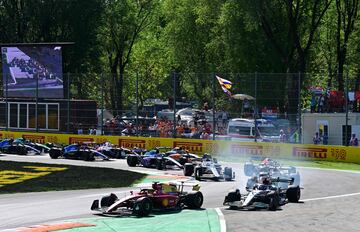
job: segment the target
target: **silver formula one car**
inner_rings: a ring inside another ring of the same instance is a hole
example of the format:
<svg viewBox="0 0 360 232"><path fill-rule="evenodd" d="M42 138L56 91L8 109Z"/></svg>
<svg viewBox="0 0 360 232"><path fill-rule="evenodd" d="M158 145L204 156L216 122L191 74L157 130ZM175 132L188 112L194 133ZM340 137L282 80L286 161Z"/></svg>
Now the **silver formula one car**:
<svg viewBox="0 0 360 232"><path fill-rule="evenodd" d="M200 161L196 160L191 163L185 163L184 168L184 175L186 176L190 176L194 175L196 180L200 180L203 178L209 178L217 180L221 180L230 181L234 179L235 177L235 173L233 172L231 167L224 167L224 168L218 163L216 159L207 154L204 154L204 155Z"/></svg>
<svg viewBox="0 0 360 232"><path fill-rule="evenodd" d="M279 179L281 178L270 179L269 177L265 177L262 182L255 184L251 190L247 189L248 193L241 195L239 188L234 191L230 191L224 200L223 205L226 205L230 207L230 209L246 209L250 210L257 209L262 209L275 210L289 202L298 202L300 198L300 190L299 186L294 187L290 187L286 189L279 187L278 183L285 182L291 182L291 179Z"/></svg>

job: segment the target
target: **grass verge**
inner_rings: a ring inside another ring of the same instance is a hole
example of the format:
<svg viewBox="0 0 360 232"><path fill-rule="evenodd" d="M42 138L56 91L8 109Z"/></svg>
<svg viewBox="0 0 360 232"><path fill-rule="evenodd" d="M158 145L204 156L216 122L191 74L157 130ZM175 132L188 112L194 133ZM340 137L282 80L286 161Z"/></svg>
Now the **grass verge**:
<svg viewBox="0 0 360 232"><path fill-rule="evenodd" d="M33 163L6 161L0 161L0 194L8 193L31 192L50 191L73 190L99 188L128 187L140 182L146 175L144 174L128 171L108 168L100 168L79 166Z"/></svg>
<svg viewBox="0 0 360 232"><path fill-rule="evenodd" d="M275 159L277 160L283 165L295 166L300 167L310 167L317 168L334 169L343 170L360 171L360 164L350 163L341 162L319 161L292 160L286 159ZM216 157L221 161L228 162L236 162L243 163L250 160L250 158L248 157L238 157L222 156L218 156L220 157Z"/></svg>

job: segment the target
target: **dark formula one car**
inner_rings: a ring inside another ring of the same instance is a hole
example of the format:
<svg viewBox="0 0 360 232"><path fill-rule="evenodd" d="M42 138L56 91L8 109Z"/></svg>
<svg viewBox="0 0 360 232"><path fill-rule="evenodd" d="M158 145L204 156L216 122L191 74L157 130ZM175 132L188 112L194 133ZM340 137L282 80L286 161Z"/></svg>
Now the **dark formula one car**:
<svg viewBox="0 0 360 232"><path fill-rule="evenodd" d="M154 182L151 189L142 189L137 193L130 192L130 195L120 199L114 194L107 195L98 200L94 200L91 206L91 210L98 211L104 214L118 214L130 210L134 215L141 216L148 216L152 211L159 210L180 210L185 206L191 209L198 209L202 206L203 200L203 196L199 189L199 185L193 185L192 192L184 192L184 183L178 184L169 184Z"/></svg>
<svg viewBox="0 0 360 232"><path fill-rule="evenodd" d="M37 154L37 155L41 154L43 150L41 148L40 144L38 145L34 143L24 140L22 138L20 139L5 139L0 142L0 150L2 153L11 154L25 155L30 154Z"/></svg>
<svg viewBox="0 0 360 232"><path fill-rule="evenodd" d="M139 153L138 149L134 150L135 151L126 148L120 147L119 147L108 142L105 142L95 149L99 152L109 157L109 158L124 159L129 155L131 154L135 155L134 151Z"/></svg>
<svg viewBox="0 0 360 232"><path fill-rule="evenodd" d="M33 142L24 138L18 138L14 140L14 143L20 143L26 145L27 145L33 148L41 153L49 153L50 149L56 145L49 143L43 144L35 142Z"/></svg>
<svg viewBox="0 0 360 232"><path fill-rule="evenodd" d="M204 154L204 155L199 162L199 160L194 161L190 163L186 163L184 166L184 175L187 176L191 176L194 174L196 180L200 180L203 178L209 178L217 180L221 180L230 181L234 179L235 177L235 173L233 172L231 167L224 167L224 168L218 163L216 159L207 154Z"/></svg>
<svg viewBox="0 0 360 232"><path fill-rule="evenodd" d="M260 183L255 184L251 190L247 188L248 194L241 195L240 191L241 190L237 189L228 193L224 200L223 205L227 205L230 206L230 209L262 209L275 210L289 202L298 202L300 198L300 186L290 187L286 189L282 189L277 183L284 182L290 182L294 180L288 179L282 179L278 178L274 179L270 179L269 177L265 177Z"/></svg>
<svg viewBox="0 0 360 232"><path fill-rule="evenodd" d="M147 152L143 155L139 155L138 153L134 152L136 154L131 154L127 156L127 164L132 167L137 166L141 166L149 168L156 168L162 170L167 168L174 167L182 169L184 163L189 162L193 158L192 154L180 154L175 151L171 150L167 147L158 147L155 149ZM164 152L161 150L167 150Z"/></svg>
<svg viewBox="0 0 360 232"><path fill-rule="evenodd" d="M55 147L50 149L49 154L52 159L56 159L60 157L69 159L73 159L89 161L93 161L97 159L105 160L109 160L109 157L84 144L73 144L67 146L63 148L59 148Z"/></svg>

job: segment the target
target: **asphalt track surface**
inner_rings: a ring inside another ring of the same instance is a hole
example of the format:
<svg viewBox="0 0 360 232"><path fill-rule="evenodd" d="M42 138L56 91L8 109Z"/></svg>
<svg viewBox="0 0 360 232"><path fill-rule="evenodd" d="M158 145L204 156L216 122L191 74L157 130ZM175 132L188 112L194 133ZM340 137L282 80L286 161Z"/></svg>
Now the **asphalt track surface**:
<svg viewBox="0 0 360 232"><path fill-rule="evenodd" d="M232 167L236 174L236 181L228 182L201 181L201 190L204 195L204 208L218 208L224 215L227 231L328 231L360 231L360 172L328 170L305 168L299 168L301 179L302 194L300 203L290 203L284 206L279 210L273 212L265 210L258 211L230 210L222 205L224 197L230 189L239 188L243 193L246 179L243 173L243 164L237 163L223 163L223 165ZM119 188L115 189L98 189L67 191L32 193L8 194L0 195L0 231L14 231L14 228L23 227L71 219L76 219L96 217L89 209L92 200L97 199L103 195L112 192L120 195L138 188ZM125 160L118 160L105 162L101 161L89 162L59 159L54 161L47 156L27 156L5 155L0 156L0 160L10 160L26 162L34 162L79 165L102 167L130 170ZM171 170L161 171L138 167L130 169L151 174L183 174L180 170L175 171Z"/></svg>

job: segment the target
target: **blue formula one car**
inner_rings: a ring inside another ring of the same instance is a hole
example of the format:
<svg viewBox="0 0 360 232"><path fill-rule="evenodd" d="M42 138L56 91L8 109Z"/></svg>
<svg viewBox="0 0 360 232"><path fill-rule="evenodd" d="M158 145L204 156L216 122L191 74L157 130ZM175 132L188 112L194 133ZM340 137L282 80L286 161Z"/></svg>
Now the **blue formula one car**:
<svg viewBox="0 0 360 232"><path fill-rule="evenodd" d="M14 154L23 155L34 154L39 155L44 150L40 149L40 146L36 147L36 144L25 140L21 138L19 139L5 139L0 142L0 150L2 153L9 154Z"/></svg>
<svg viewBox="0 0 360 232"><path fill-rule="evenodd" d="M151 150L147 152L143 155L139 155L138 153L134 152L134 154L131 154L127 156L127 163L130 167L141 166L148 168L156 168L160 170L162 170L170 166L172 167L176 167L182 169L183 165L175 159L170 156L165 152L160 152L161 149L170 149L166 147L158 147L157 149Z"/></svg>
<svg viewBox="0 0 360 232"><path fill-rule="evenodd" d="M62 158L71 159L90 161L93 161L97 159L105 160L109 160L109 157L98 151L84 144L73 144L60 148L55 147L50 149L49 154L52 159L56 159L62 157Z"/></svg>

